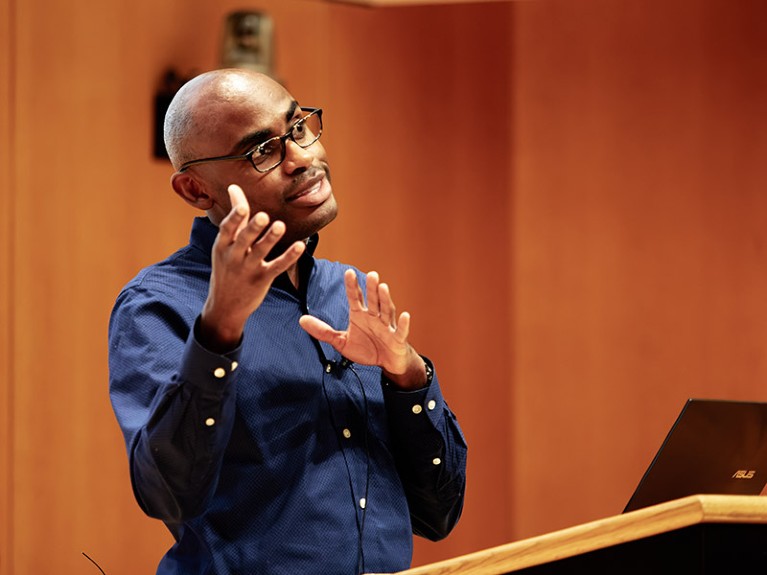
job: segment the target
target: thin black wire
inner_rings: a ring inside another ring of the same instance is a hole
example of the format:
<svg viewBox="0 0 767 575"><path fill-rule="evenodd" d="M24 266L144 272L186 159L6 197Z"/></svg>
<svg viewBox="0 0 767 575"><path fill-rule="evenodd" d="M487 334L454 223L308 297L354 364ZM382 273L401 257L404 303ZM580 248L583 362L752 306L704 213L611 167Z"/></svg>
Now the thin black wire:
<svg viewBox="0 0 767 575"><path fill-rule="evenodd" d="M365 505L362 509L361 520L357 510L358 503L355 499L353 481L349 463L339 435L339 430L333 412L332 405L329 398L326 386L325 373L323 369L322 387L328 408L332 426L334 428L338 444L343 457L347 473L352 501L359 535L358 544L357 574L362 575L364 571L364 553L363 540L365 521L368 504L368 496L371 471L368 438L368 400L361 380L355 369L350 364L346 366L351 370L358 382L362 391L364 411L364 445L366 461L366 477L364 493Z"/></svg>
<svg viewBox="0 0 767 575"><path fill-rule="evenodd" d="M102 574L102 575L106 575L106 574L103 570L98 564L98 563L89 556L84 552L82 552L82 556L83 555L97 567Z"/></svg>
<svg viewBox="0 0 767 575"><path fill-rule="evenodd" d="M360 530L359 551L359 559L358 567L360 574L364 573L364 557L363 538L367 508L369 503L368 498L369 488L371 473L369 443L369 417L368 400L362 380L352 365L347 366L355 376L360 387L363 399L364 415L364 432L363 437L366 460L366 477L364 494L365 504L362 514Z"/></svg>

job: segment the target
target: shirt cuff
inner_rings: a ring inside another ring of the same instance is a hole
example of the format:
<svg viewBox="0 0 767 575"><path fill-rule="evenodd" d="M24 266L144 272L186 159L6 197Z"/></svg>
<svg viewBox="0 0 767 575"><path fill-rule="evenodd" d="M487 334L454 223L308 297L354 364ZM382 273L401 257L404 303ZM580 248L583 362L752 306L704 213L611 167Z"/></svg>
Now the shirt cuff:
<svg viewBox="0 0 767 575"><path fill-rule="evenodd" d="M241 351L241 345L226 354L213 353L201 345L196 337L197 328L200 321L198 317L188 337L182 360L179 376L181 380L189 383L203 391L222 396L236 372Z"/></svg>
<svg viewBox="0 0 767 575"><path fill-rule="evenodd" d="M436 374L433 370L433 366L428 358L424 358L428 366L432 368L432 379L426 387L410 391L402 391L398 389L384 379L382 381L384 399L388 413L399 421L408 421L418 428L419 422L425 422L423 418L429 419L431 425L436 425L442 417L445 403Z"/></svg>

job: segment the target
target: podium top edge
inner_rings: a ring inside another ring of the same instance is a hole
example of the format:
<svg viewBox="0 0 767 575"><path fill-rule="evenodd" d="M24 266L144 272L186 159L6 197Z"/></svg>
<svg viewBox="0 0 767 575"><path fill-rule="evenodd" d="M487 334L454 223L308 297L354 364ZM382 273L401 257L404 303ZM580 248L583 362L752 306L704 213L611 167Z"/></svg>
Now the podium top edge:
<svg viewBox="0 0 767 575"><path fill-rule="evenodd" d="M703 523L728 523L767 524L767 497L732 495L693 495L626 513L590 522L522 540L501 545L447 560L399 572L398 575L496 575L570 557L602 548L624 543Z"/></svg>

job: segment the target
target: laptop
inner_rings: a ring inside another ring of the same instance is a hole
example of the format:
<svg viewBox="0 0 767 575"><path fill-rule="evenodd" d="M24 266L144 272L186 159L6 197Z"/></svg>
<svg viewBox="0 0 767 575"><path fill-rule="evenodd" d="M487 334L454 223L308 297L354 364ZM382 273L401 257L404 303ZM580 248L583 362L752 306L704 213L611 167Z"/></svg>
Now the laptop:
<svg viewBox="0 0 767 575"><path fill-rule="evenodd" d="M624 513L652 505L696 494L759 495L767 483L767 403L696 399L689 398L625 508Z"/></svg>

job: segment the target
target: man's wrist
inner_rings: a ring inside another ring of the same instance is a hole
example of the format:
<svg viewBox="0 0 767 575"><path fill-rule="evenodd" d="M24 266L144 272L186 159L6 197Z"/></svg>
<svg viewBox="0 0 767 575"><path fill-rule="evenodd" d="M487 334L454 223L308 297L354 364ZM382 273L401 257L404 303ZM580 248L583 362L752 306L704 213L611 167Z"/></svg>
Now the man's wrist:
<svg viewBox="0 0 767 575"><path fill-rule="evenodd" d="M400 374L395 374L382 370L382 376L385 384L391 385L402 391L413 391L427 387L432 383L434 372L433 367L427 359L414 353L415 359L404 373Z"/></svg>
<svg viewBox="0 0 767 575"><path fill-rule="evenodd" d="M238 347L242 339L243 328L226 328L221 326L217 323L211 321L204 311L201 315L196 336L199 343L207 349L214 352L223 354L229 352Z"/></svg>

